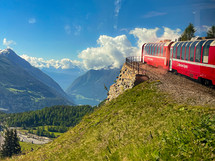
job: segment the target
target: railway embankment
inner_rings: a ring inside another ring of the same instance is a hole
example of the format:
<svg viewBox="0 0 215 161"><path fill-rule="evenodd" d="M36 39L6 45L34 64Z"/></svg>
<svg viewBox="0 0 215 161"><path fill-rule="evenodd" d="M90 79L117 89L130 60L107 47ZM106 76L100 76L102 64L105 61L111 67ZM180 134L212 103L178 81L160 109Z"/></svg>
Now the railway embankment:
<svg viewBox="0 0 215 161"><path fill-rule="evenodd" d="M116 81L110 88L107 99L109 101L117 97L125 91L125 90L133 88L136 85L148 79L150 80L148 81L158 81L160 82L157 88L161 91L169 94L175 102L182 104L197 105L205 105L214 106L215 108L215 89L201 84L193 80L182 75L176 75L171 72L167 72L167 71L162 69L150 66L149 65L140 63L139 66L139 71L135 70L135 69L128 66L129 65L124 64ZM138 73L142 73L143 74L138 74Z"/></svg>

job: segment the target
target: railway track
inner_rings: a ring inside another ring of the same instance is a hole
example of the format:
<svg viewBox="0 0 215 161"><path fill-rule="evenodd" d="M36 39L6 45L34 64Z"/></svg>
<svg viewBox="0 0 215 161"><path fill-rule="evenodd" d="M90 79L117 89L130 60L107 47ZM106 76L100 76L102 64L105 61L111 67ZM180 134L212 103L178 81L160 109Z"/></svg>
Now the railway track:
<svg viewBox="0 0 215 161"><path fill-rule="evenodd" d="M160 90L169 93L176 102L184 104L195 105L206 105L210 106L215 107L215 89L210 87L205 86L187 77L180 75L175 75L174 73L166 71L166 70L147 65L148 64L139 63L139 70L146 74L148 76L150 80L158 80L161 82L158 86Z"/></svg>

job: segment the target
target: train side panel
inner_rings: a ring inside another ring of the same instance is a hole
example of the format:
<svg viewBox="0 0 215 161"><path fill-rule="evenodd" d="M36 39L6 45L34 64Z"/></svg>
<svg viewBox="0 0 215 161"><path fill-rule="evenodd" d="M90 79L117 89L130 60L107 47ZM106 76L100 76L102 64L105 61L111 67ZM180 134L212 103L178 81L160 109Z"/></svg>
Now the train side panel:
<svg viewBox="0 0 215 161"><path fill-rule="evenodd" d="M145 45L144 52L142 52L144 56L144 62L148 64L149 65L156 67L160 67L164 69L169 70L169 66L170 50L170 42L166 43L153 43L147 44Z"/></svg>
<svg viewBox="0 0 215 161"><path fill-rule="evenodd" d="M173 51L172 58L172 69L177 72L181 74L185 75L194 79L199 79L209 83L209 82L215 85L215 40L213 43L213 40L207 40L209 41L204 40L204 44L200 45L197 45L201 42L200 41L196 41L191 43L190 46L187 46L185 52L186 50L188 51L181 54L185 54L184 59L178 58L177 57L177 50L175 50L175 54ZM189 52L188 60L185 59L186 56ZM212 45L209 44L211 43ZM176 55L175 57L173 56Z"/></svg>

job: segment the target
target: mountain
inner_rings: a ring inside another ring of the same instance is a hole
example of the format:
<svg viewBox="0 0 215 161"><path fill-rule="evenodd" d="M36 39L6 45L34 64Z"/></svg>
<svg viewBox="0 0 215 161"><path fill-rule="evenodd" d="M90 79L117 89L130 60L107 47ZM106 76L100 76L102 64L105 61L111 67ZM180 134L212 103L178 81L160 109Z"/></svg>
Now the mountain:
<svg viewBox="0 0 215 161"><path fill-rule="evenodd" d="M120 69L118 69L114 68L116 69L112 69L104 70L106 69L96 70L91 70L87 72L83 75L77 78L66 91L68 95L72 97L76 104L82 104L97 105L107 97L107 90L105 90L105 85L109 90L110 85L113 84L116 79L117 75L118 76Z"/></svg>
<svg viewBox="0 0 215 161"><path fill-rule="evenodd" d="M25 155L15 156L10 160L19 161L27 161L25 160L35 161L56 160L61 161L94 160L181 160L215 160L215 142L214 129L215 116L213 106L195 106L177 103L172 100L172 96L162 92L157 88L161 82L157 81L152 83L146 82L126 91L121 95L112 101L103 106L99 107L91 114L84 117L80 123L61 136L50 143L45 145L39 149Z"/></svg>
<svg viewBox="0 0 215 161"><path fill-rule="evenodd" d="M24 70L25 70L31 75L49 87L56 91L56 93L60 93L63 97L69 97L66 94L56 82L50 77L44 73L39 69L32 66L28 62L17 55L12 49L8 48L2 51L1 50L1 55L6 57L11 61L17 65L21 66Z"/></svg>
<svg viewBox="0 0 215 161"><path fill-rule="evenodd" d="M67 100L68 96L55 81L38 69L32 66L26 61L18 56L13 50L9 49L4 50L0 51L0 108L8 110L8 112L19 112L39 109L48 106L60 104L71 104L71 102Z"/></svg>
<svg viewBox="0 0 215 161"><path fill-rule="evenodd" d="M76 67L69 69L64 69L58 68L60 69L53 68L49 67L51 68L42 68L41 70L48 75L53 79L61 86L63 90L65 90L71 85L71 81L72 82L76 79L83 74L84 74L84 71L78 67Z"/></svg>

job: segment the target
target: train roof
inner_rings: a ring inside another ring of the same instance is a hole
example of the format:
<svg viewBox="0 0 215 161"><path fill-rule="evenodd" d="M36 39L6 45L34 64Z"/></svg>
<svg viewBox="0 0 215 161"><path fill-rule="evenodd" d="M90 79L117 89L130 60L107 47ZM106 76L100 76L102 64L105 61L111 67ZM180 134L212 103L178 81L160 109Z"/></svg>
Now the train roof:
<svg viewBox="0 0 215 161"><path fill-rule="evenodd" d="M189 45L189 46L193 44L195 44L195 46L199 44L199 42L203 42L202 41L205 43L209 41L211 41L210 46L215 46L215 39L205 39L201 40L189 41L179 41L175 42L170 46L174 47L175 45L179 46L177 45L183 45L184 43L188 43L185 45ZM195 43L196 42L198 43Z"/></svg>

